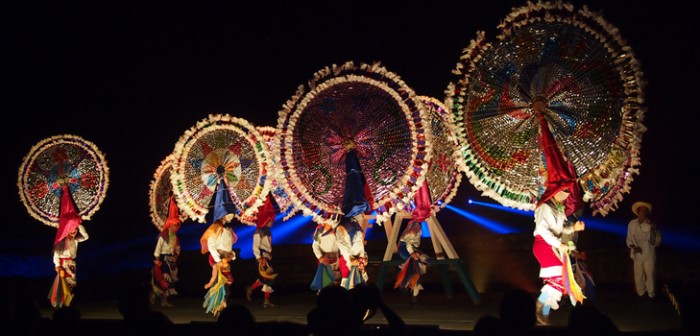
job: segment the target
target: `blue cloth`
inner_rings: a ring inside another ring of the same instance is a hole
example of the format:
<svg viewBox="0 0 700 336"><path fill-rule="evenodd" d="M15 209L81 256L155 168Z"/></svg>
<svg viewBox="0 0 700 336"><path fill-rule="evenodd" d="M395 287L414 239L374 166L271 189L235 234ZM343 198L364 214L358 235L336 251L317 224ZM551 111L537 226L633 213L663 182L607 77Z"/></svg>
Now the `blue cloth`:
<svg viewBox="0 0 700 336"><path fill-rule="evenodd" d="M407 260L410 256L410 254L407 249L406 244L405 242L400 242L398 249L398 253L400 257L404 260Z"/></svg>
<svg viewBox="0 0 700 336"><path fill-rule="evenodd" d="M370 207L366 197L364 188L366 183L366 180L363 174L356 152L353 150L346 154L346 172L345 189L341 208L344 214L344 216L350 218L362 213L368 211Z"/></svg>
<svg viewBox="0 0 700 336"><path fill-rule="evenodd" d="M315 275L310 286L310 290L319 290L331 284L336 280L331 269L330 265L319 264Z"/></svg>
<svg viewBox="0 0 700 336"><path fill-rule="evenodd" d="M240 214L236 206L231 199L228 188L226 184L222 178L221 178L216 191L214 202L214 208L213 215L211 219L208 223L209 224L213 223L229 214Z"/></svg>

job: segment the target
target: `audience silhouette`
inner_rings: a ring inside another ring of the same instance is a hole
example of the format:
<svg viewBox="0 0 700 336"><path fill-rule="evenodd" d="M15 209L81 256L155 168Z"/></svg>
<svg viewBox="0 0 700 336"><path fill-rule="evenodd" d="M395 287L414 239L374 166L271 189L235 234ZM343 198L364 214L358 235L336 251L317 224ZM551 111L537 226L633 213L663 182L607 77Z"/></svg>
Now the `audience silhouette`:
<svg viewBox="0 0 700 336"><path fill-rule="evenodd" d="M307 315L307 324L312 335L316 336L331 335L357 335L361 334L361 329L362 319L348 290L338 285L331 285L321 289L317 295L316 306Z"/></svg>
<svg viewBox="0 0 700 336"><path fill-rule="evenodd" d="M501 320L491 315L487 314L478 319L474 327L473 332L474 336L488 336L503 335L503 330Z"/></svg>
<svg viewBox="0 0 700 336"><path fill-rule="evenodd" d="M532 335L536 322L536 307L535 298L527 291L520 289L511 289L505 293L504 297L501 299L499 307L499 316L504 333L508 335Z"/></svg>
<svg viewBox="0 0 700 336"><path fill-rule="evenodd" d="M582 304L574 307L569 316L567 329L571 335L582 336L615 335L619 335L620 332L611 319L607 316L601 313L595 305L591 304Z"/></svg>
<svg viewBox="0 0 700 336"><path fill-rule="evenodd" d="M232 304L222 310L216 322L216 334L221 335L235 335L246 336L255 335L256 321L249 309L239 304Z"/></svg>

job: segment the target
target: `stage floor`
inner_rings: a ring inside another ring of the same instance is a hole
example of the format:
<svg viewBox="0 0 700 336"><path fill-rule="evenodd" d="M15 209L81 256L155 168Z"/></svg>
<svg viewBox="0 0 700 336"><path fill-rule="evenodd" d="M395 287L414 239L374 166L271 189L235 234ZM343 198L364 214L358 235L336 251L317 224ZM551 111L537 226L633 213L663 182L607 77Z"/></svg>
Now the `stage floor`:
<svg viewBox="0 0 700 336"><path fill-rule="evenodd" d="M444 291L426 291L421 293L419 305L413 306L409 304L409 297L401 294L396 290L385 288L382 293L384 300L408 325L431 326L444 330L472 330L477 320L487 314L498 316L499 304L504 292L480 293L480 303L474 304L463 288L456 290L453 298L447 298ZM611 318L621 331L630 332L678 331L681 327L681 321L667 293L660 293L655 301L648 300L638 301L633 293L612 289L598 291L597 305L602 312ZM273 300L278 307L266 309L262 307L262 293L256 292L251 303L234 292L230 302L241 304L249 308L257 322L276 321L287 321L306 324L306 314L315 306L315 292L299 290L274 293ZM169 308L153 307L153 309L161 311L177 324L200 323L210 323L215 321L214 317L204 313L201 297L173 297L171 301L176 307ZM118 320L122 318L117 309L117 301L104 301L84 302L77 296L73 304L81 311L83 319L113 319ZM551 313L552 326L564 328L572 307L567 298L562 301L560 309ZM365 324L382 325L388 324L380 311ZM49 306L41 309L43 317L50 317L53 311ZM537 293L533 293L533 300Z"/></svg>

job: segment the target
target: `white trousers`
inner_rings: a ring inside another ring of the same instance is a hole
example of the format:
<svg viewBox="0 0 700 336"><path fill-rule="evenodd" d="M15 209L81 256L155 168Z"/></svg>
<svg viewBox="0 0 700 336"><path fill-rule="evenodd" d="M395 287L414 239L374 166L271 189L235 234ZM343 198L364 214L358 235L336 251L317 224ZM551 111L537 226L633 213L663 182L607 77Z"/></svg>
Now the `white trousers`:
<svg viewBox="0 0 700 336"><path fill-rule="evenodd" d="M655 260L653 257L652 259L639 261L637 260L634 261L634 278L636 290L638 295L642 296L647 293L651 298L655 298Z"/></svg>

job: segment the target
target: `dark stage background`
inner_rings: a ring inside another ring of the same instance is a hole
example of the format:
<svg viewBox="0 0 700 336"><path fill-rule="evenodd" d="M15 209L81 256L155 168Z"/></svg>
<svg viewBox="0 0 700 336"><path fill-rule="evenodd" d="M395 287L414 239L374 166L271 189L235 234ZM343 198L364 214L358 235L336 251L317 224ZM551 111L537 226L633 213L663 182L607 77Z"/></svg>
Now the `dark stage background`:
<svg viewBox="0 0 700 336"><path fill-rule="evenodd" d="M19 165L32 146L42 139L59 134L75 134L95 143L106 156L110 170L110 187L100 210L85 225L92 238L79 246L79 275L85 279L107 279L113 275L142 275L150 263L157 232L148 215L148 187L155 170L184 131L211 113L228 113L260 126L276 126L278 112L299 86L324 66L352 61L369 63L380 60L388 70L399 74L417 93L442 99L461 51L480 29L493 41L497 25L512 7L526 4L522 1L265 1L198 2L194 1L96 1L81 3L26 1L4 1L0 7L0 65L2 125L2 213L0 244L1 277L23 276L48 285L51 274L51 243L56 230L31 218L20 201L16 184ZM664 246L675 266L669 276L678 279L696 276L687 261L697 260L698 233L695 209L698 197L696 136L698 131L697 92L698 27L693 22L696 15L685 1L595 1L572 1L578 6L586 4L619 28L635 52L645 74L648 111L644 123L649 128L642 141L640 172L618 210L605 217L594 217L580 244L598 257L599 273L613 281L631 281L626 272L615 271L626 259L609 255L625 254L624 233L633 201L644 200L654 204L652 216L664 232ZM452 205L480 217L464 217L448 209L437 215L482 291L488 289L490 283L536 281L536 262L529 251L532 217L467 204L468 198L488 202L464 179ZM182 232L184 247L183 273L208 275L204 257L197 252L197 241L205 226L186 222ZM505 246L514 251L514 262L523 272L504 272L501 276L482 275L477 269L497 270L495 246ZM296 249L283 245L308 244L314 224L306 222L275 242L283 252ZM299 252L288 252L288 262L311 260L310 246L303 246ZM496 232L483 227L479 218L499 223L507 229ZM382 244L370 248L381 258ZM381 227L374 237L378 243L383 239ZM200 283L199 277L192 276L191 283ZM244 251L249 244L236 245Z"/></svg>

